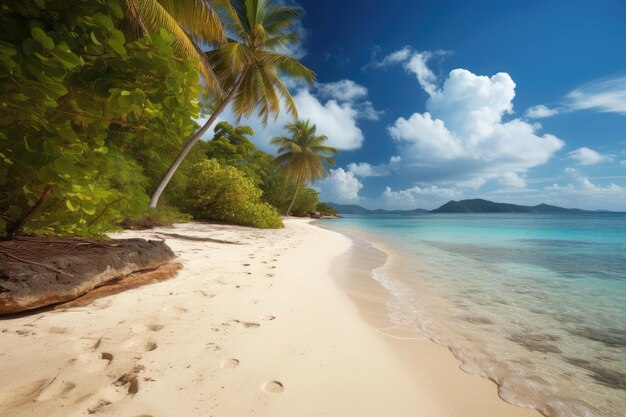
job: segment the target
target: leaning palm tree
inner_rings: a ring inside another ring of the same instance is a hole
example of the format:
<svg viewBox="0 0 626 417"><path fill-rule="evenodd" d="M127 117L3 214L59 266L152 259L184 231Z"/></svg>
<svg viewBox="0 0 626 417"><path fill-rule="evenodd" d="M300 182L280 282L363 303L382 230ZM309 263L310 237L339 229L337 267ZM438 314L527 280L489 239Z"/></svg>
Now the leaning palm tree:
<svg viewBox="0 0 626 417"><path fill-rule="evenodd" d="M231 103L234 115L239 119L244 116L249 117L255 110L265 126L270 116L277 120L282 102L288 112L297 118L297 110L291 94L281 80L281 75L303 79L312 85L316 75L296 59L280 51L300 41L299 35L293 31L293 26L300 17L300 10L294 7L281 5L272 0L217 0L212 3L221 11L223 22L226 26L230 38L227 43L208 53L207 56L221 80L226 95L215 103L215 109L208 120L189 140L167 171L152 195L149 207L156 207L161 194L184 159L191 149L210 128L222 111Z"/></svg>
<svg viewBox="0 0 626 417"><path fill-rule="evenodd" d="M285 215L289 215L297 197L300 185L327 176L328 172L327 165L334 166L335 162L332 157L339 151L333 147L325 146L324 142L328 139L325 135L316 135L316 126L308 120L297 120L284 126L292 137L274 137L270 143L278 147L278 155L275 160L284 175L295 179L296 185L294 194Z"/></svg>
<svg viewBox="0 0 626 417"><path fill-rule="evenodd" d="M158 33L162 27L174 35L174 47L178 54L186 58L196 58L199 65L198 69L204 79L208 92L212 95L220 97L223 93L218 79L215 74L206 55L202 51L201 46L225 44L227 38L219 16L208 0L122 0L121 4L125 12L126 18L130 25L139 36L144 36L150 33Z"/></svg>

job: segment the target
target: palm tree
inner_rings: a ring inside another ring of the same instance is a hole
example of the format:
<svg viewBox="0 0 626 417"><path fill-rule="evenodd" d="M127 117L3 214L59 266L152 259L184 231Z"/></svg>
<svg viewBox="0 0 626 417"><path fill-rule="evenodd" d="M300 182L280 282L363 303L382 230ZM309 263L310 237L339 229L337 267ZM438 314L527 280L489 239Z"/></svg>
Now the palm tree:
<svg viewBox="0 0 626 417"><path fill-rule="evenodd" d="M297 196L301 184L325 177L329 174L327 165L334 166L335 162L332 157L339 151L333 147L325 146L324 142L328 139L325 135L316 135L316 126L308 120L297 120L284 126L292 137L275 137L271 140L271 144L278 146L278 155L275 160L283 174L296 180L296 189L285 215L289 215Z"/></svg>
<svg viewBox="0 0 626 417"><path fill-rule="evenodd" d="M222 18L229 34L229 42L206 54L215 71L221 79L225 94L216 104L215 110L206 123L191 137L167 171L151 197L150 207L156 207L161 194L189 151L211 126L222 111L230 104L235 115L239 119L243 116L249 117L256 109L265 126L270 115L277 119L282 101L288 112L297 118L297 110L290 92L280 79L281 74L292 78L300 78L312 84L316 75L296 59L281 52L285 48L299 42L299 35L293 31L293 25L300 16L300 10L294 7L280 5L272 0L217 0L213 2L222 13Z"/></svg>
<svg viewBox="0 0 626 417"><path fill-rule="evenodd" d="M187 58L196 58L199 62L199 70L205 81L207 89L211 94L221 98L223 93L218 79L213 70L207 57L202 50L200 46L217 45L224 44L227 39L222 23L217 13L208 0L122 0L121 3L128 21L138 36L144 36L150 33L157 33L162 27L174 35L174 46L178 54Z"/></svg>

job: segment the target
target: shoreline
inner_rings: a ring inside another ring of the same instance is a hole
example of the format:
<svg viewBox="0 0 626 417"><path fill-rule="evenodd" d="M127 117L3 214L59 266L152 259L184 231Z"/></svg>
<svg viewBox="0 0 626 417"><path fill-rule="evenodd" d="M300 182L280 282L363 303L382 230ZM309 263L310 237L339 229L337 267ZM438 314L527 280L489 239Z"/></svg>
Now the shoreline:
<svg viewBox="0 0 626 417"><path fill-rule="evenodd" d="M538 410L509 403L499 395L499 385L488 378L466 372L461 368L462 362L447 346L437 343L415 329L394 323L390 320L388 304L393 298L392 292L374 277L375 270L385 266L395 254L390 248L365 233L355 235L350 232L334 230L314 222L321 227L344 235L353 241L353 246L348 254L341 255L334 262L344 264L343 268L349 268L351 273L346 277L335 277L341 290L345 292L357 307L363 320L367 322L375 331L383 337L394 351L403 361L414 376L420 388L426 391L431 398L439 398L441 402L446 404L446 415L462 417L502 416L517 417L540 417L544 416ZM377 252L378 260L373 260L372 252Z"/></svg>
<svg viewBox="0 0 626 417"><path fill-rule="evenodd" d="M382 259L380 252L370 252L360 261L354 242L344 235L318 226L306 219L286 219L286 229L262 230L235 226L194 223L144 231L125 231L112 237L151 237L162 232L184 268L172 279L97 299L91 303L0 320L0 416L56 417L89 415L204 416L321 416L467 417L538 416L533 410L511 406L498 398L492 382L464 373L450 352L429 340L405 340L412 335L399 330L380 332L385 323L387 294L366 269ZM216 243L221 240L240 243L236 245Z"/></svg>

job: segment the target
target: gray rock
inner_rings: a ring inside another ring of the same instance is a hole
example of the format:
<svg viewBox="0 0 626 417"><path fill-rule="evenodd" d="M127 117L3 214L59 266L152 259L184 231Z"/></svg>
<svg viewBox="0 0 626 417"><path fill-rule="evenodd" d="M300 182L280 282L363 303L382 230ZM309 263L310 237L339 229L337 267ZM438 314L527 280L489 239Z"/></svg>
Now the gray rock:
<svg viewBox="0 0 626 417"><path fill-rule="evenodd" d="M99 241L83 239L65 239L29 238L0 242L0 315L20 312L72 300L102 285L118 280L135 272L154 269L173 260L176 256L170 248L162 241L148 241L144 239L131 239L108 241Z"/></svg>

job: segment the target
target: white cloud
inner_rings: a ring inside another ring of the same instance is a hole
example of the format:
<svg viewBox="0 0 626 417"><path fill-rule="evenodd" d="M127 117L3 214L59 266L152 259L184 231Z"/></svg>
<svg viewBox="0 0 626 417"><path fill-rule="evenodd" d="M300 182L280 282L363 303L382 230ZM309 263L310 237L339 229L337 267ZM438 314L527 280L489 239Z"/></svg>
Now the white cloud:
<svg viewBox="0 0 626 417"><path fill-rule="evenodd" d="M347 169L355 175L361 177L377 177L390 175L399 165L401 161L401 157L397 156L391 156L389 163L382 164L378 165L372 165L368 163L363 162L359 163L352 163L348 164Z"/></svg>
<svg viewBox="0 0 626 417"><path fill-rule="evenodd" d="M578 170L574 168L565 168L563 175L564 184L555 183L544 188L541 199L542 198L551 203L575 208L592 209L625 210L624 203L626 201L626 187L611 183L604 185L600 185L594 182Z"/></svg>
<svg viewBox="0 0 626 417"><path fill-rule="evenodd" d="M534 119L551 117L552 116L558 114L562 111L560 108L550 108L544 105L540 104L535 106L530 107L526 110L525 115L528 118Z"/></svg>
<svg viewBox="0 0 626 417"><path fill-rule="evenodd" d="M569 158L576 160L579 164L584 165L593 165L610 160L611 158L596 151L592 149L586 147L582 147L573 151L568 154Z"/></svg>
<svg viewBox="0 0 626 417"><path fill-rule="evenodd" d="M314 89L323 97L331 97L326 101L315 95L312 91L298 83L293 84L294 91L293 98L298 110L298 114L301 119L310 119L317 127L317 133L328 136L327 145L343 150L352 150L360 148L365 137L358 125L359 119L377 120L380 114L369 101L363 101L367 94L367 89L350 80L342 80L336 83L320 84ZM283 126L292 121L291 116L282 110L277 120L270 119L267 127L263 127L261 120L257 117L243 118L239 124L251 126L255 132L252 139L257 146L264 150L272 152L276 150L269 144L271 138L284 134ZM219 118L236 125L236 118L228 108ZM210 139L212 135L212 130L204 137Z"/></svg>
<svg viewBox="0 0 626 417"><path fill-rule="evenodd" d="M390 66L396 64L402 64L404 69L416 75L418 81L424 90L430 94L434 93L436 89L436 85L437 77L428 66L428 61L434 57L447 55L448 51L430 51L418 52L407 46L403 47L403 48L388 55L380 61L372 60L370 65L376 68L381 68Z"/></svg>
<svg viewBox="0 0 626 417"><path fill-rule="evenodd" d="M359 192L363 187L363 184L356 178L352 172L346 171L342 168L335 169L331 169L329 177L314 184L320 191L320 200L338 203L354 203L360 201Z"/></svg>
<svg viewBox="0 0 626 417"><path fill-rule="evenodd" d="M462 198L463 194L461 191L450 188L442 188L435 186L430 186L422 187L416 186L402 190L394 191L388 185L382 195L382 205L386 207L398 209L407 209L422 208L431 209L437 207L450 200Z"/></svg>
<svg viewBox="0 0 626 417"><path fill-rule="evenodd" d="M499 182L503 185L508 187L517 188L526 188L526 183L525 179L514 172L508 172L503 174L499 178Z"/></svg>
<svg viewBox="0 0 626 417"><path fill-rule="evenodd" d="M619 113L617 114L626 115L626 77L620 77L599 79L586 84L572 91L566 97L569 102L568 105L575 110L581 110L590 109L602 112Z"/></svg>
<svg viewBox="0 0 626 417"><path fill-rule="evenodd" d="M537 133L539 126L517 119L506 120L505 117L513 113L513 101L516 85L507 73L499 73L490 77L476 75L465 69L452 70L440 89L432 73L425 64L432 54L414 52L404 65L417 75L418 81L430 96L426 103L427 113L413 113L408 119L400 117L389 128L389 133L398 144L403 162L401 174L415 181L462 181L476 184L492 178L501 178L513 180L512 174L518 175L513 182L521 185L519 174L548 161L556 151L563 147L564 142L555 136L548 134L541 135Z"/></svg>
<svg viewBox="0 0 626 417"><path fill-rule="evenodd" d="M425 91L431 95L435 93L437 87L436 84L437 78L433 72L428 68L427 63L434 54L429 52L415 52L404 65L405 69L415 74L420 84Z"/></svg>
<svg viewBox="0 0 626 417"><path fill-rule="evenodd" d="M381 68L400 63L405 61L412 55L413 51L408 45L403 48L388 55L380 61L373 59L369 65L375 68Z"/></svg>
<svg viewBox="0 0 626 417"><path fill-rule="evenodd" d="M358 84L353 81L348 79L344 79L336 82L328 83L318 83L315 88L321 97L335 99L341 101L352 101L364 98L367 96L368 92L367 88Z"/></svg>

